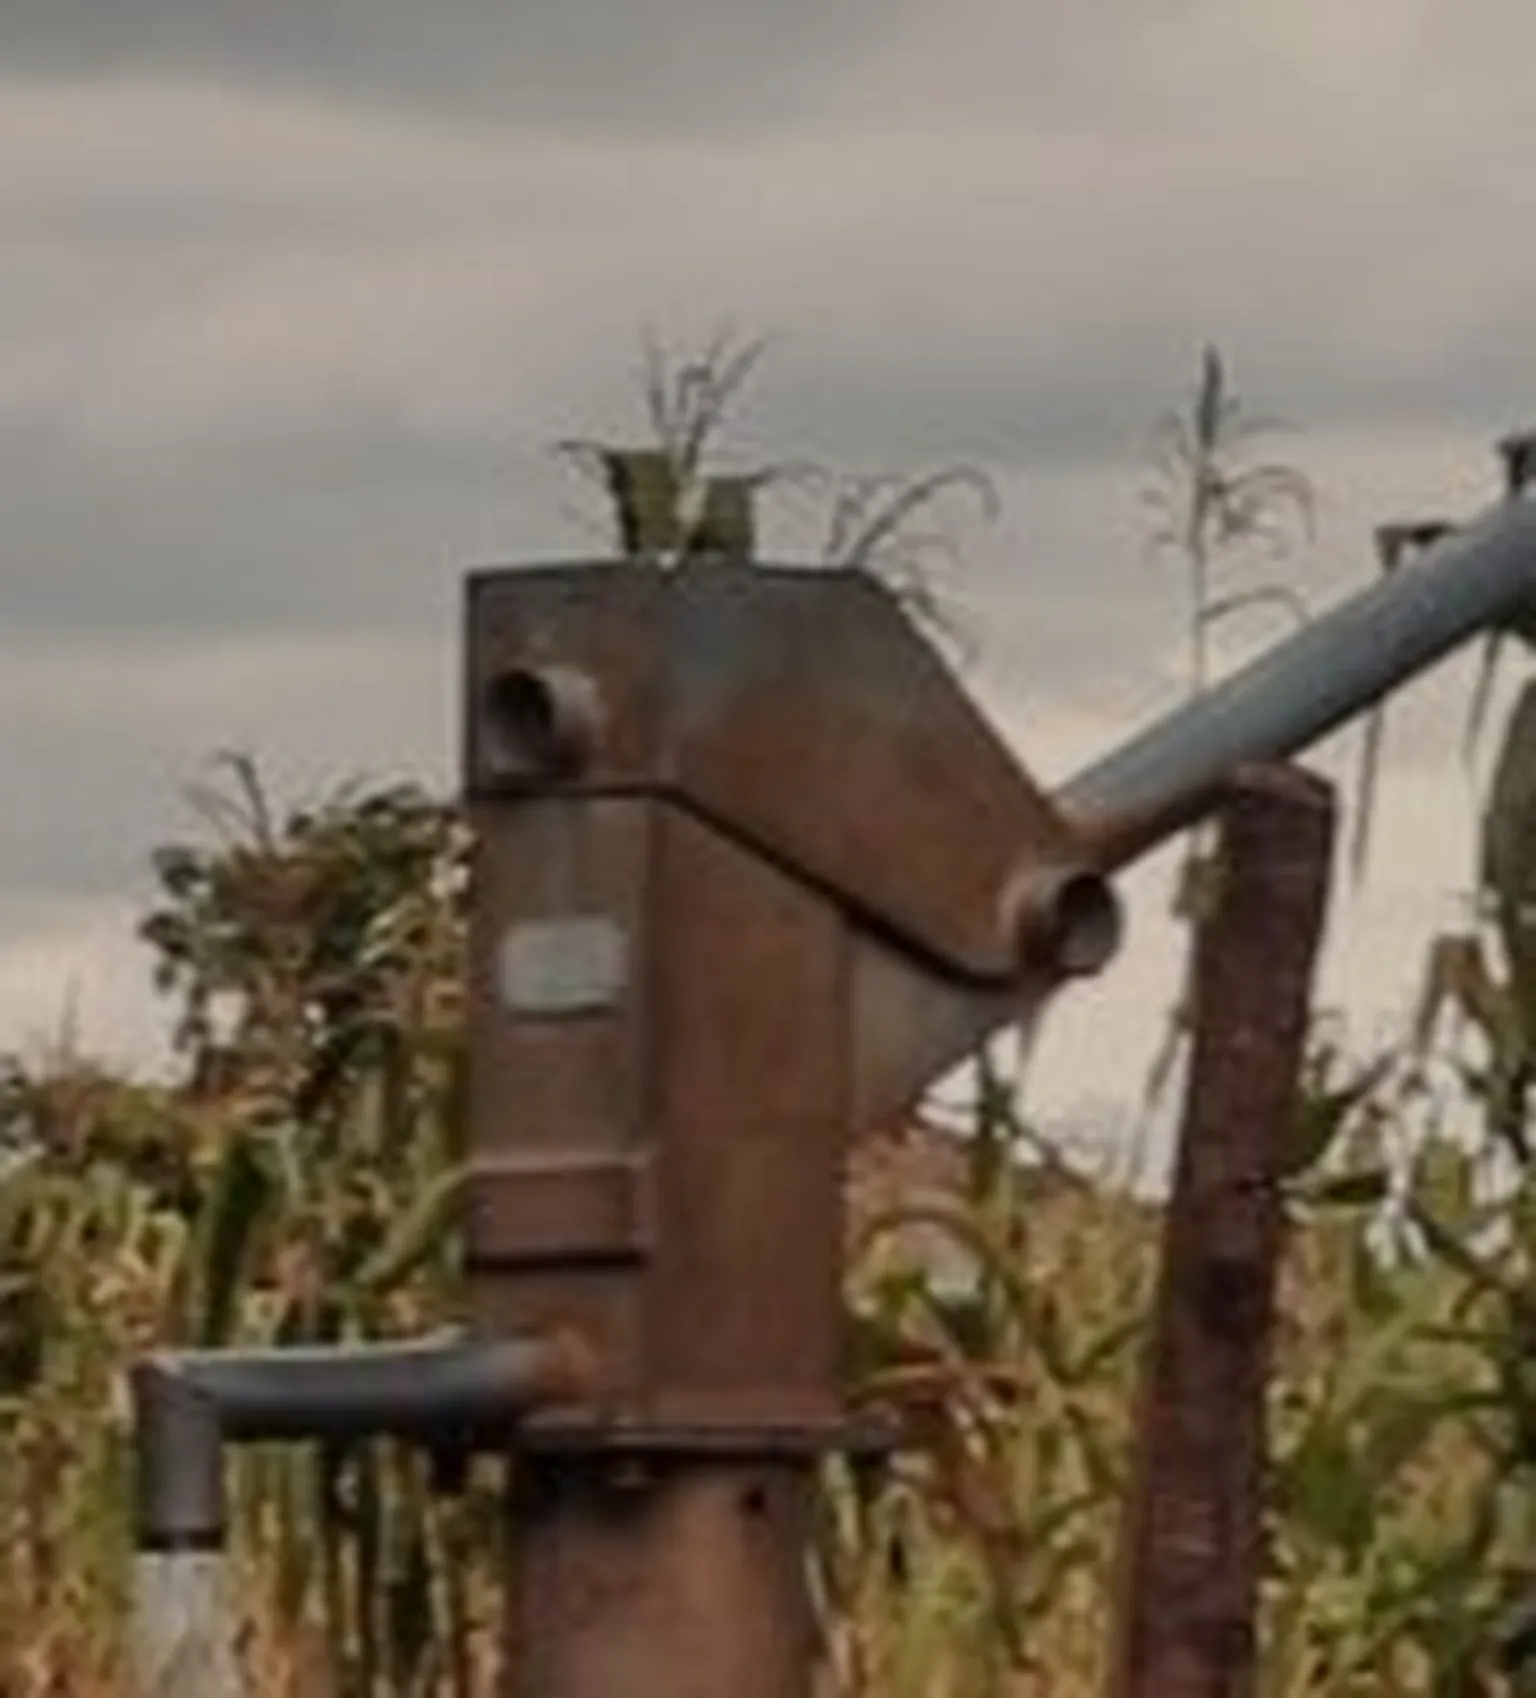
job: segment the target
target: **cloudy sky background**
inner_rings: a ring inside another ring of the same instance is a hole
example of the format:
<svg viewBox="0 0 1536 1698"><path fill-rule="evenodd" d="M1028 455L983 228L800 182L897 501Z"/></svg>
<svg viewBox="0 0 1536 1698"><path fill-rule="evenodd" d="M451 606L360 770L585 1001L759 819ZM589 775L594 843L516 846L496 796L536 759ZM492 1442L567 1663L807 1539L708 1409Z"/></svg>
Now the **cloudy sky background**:
<svg viewBox="0 0 1536 1698"><path fill-rule="evenodd" d="M253 747L287 795L360 771L452 782L457 574L468 564L569 552L584 543L545 445L562 434L622 432L638 423L632 372L641 328L696 342L724 316L775 338L734 446L747 460L792 451L863 471L972 459L991 467L1007 500L1002 523L973 537L958 598L986 645L976 682L1042 777L1062 776L1179 693L1181 581L1143 558L1137 505L1151 420L1186 390L1202 338L1220 340L1252 405L1301 427L1284 445L1322 493L1320 538L1294 571L1319 606L1372 573L1368 530L1381 518L1478 506L1494 492L1493 436L1536 417L1536 190L1525 164L1536 12L1512 0L982 0L698 5L695 0L306 0L52 0L0 10L0 1044L45 1034L74 986L86 1039L116 1057L152 1061L161 1024L132 935L149 848L187 825L181 790L214 747ZM1395 712L1371 887L1338 905L1326 983L1364 1044L1411 995L1423 938L1453 914L1468 872L1468 782L1456 763L1468 668L1446 668ZM1159 865L1130 881L1134 943L1122 967L1057 1017L1040 1058L1041 1104L1081 1115L1142 1066L1176 975Z"/></svg>

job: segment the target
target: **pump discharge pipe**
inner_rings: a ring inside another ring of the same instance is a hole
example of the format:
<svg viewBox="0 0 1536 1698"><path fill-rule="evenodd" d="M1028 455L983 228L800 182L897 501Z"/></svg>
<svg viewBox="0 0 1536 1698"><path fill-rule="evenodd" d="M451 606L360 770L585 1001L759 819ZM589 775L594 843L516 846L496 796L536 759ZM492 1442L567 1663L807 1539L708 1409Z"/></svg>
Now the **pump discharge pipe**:
<svg viewBox="0 0 1536 1698"><path fill-rule="evenodd" d="M130 1372L136 1451L135 1651L141 1692L156 1698L239 1698L242 1688L236 1664L225 1555L224 1450L228 1444L288 1440L352 1440L392 1435L457 1452L479 1447L505 1448L520 1419L537 1408L581 1396L587 1382L586 1352L571 1338L426 1341L399 1344L165 1353L142 1359Z"/></svg>
<svg viewBox="0 0 1536 1698"><path fill-rule="evenodd" d="M1517 624L1536 609L1536 504L1519 494L1423 548L1412 560L1270 649L1248 666L1085 768L1060 788L1053 800L1080 830L1097 867L1107 874L1119 869L1210 812L1219 783L1239 764L1285 758L1311 745L1477 635Z"/></svg>

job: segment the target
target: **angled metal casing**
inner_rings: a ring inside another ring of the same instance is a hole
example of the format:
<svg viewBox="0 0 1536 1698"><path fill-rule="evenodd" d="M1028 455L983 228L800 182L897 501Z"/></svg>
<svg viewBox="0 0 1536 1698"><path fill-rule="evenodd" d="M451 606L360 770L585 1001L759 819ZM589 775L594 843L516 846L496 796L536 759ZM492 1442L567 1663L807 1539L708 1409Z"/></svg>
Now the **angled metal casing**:
<svg viewBox="0 0 1536 1698"><path fill-rule="evenodd" d="M840 1422L842 1178L850 1137L899 1109L1020 999L1020 967L1005 900L1021 855L1050 863L1071 849L1063 825L886 590L865 574L698 562L673 572L635 563L482 572L470 580L466 642L465 787L477 840L470 1001L471 1260L481 1326L497 1333L568 1324L589 1338L606 1373L604 1406L588 1413L597 1429L814 1439Z"/></svg>

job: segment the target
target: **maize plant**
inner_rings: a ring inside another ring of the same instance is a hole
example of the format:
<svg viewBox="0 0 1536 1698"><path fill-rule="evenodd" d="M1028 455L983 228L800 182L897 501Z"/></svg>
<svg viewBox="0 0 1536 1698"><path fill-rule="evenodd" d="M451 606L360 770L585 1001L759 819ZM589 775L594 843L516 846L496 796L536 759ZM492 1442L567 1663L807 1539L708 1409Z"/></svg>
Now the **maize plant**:
<svg viewBox="0 0 1536 1698"><path fill-rule="evenodd" d="M455 1105L460 1075L459 1004L465 834L454 813L404 786L341 796L278 821L250 761L229 758L224 783L197 796L215 844L166 848L155 859L162 898L142 929L157 953L157 983L176 999L189 1102L219 1132L207 1148L178 1307L167 1324L179 1343L286 1345L422 1334L457 1318ZM297 1638L308 1639L334 1690L367 1694L470 1689L469 1647L481 1633L463 1539L491 1513L485 1490L446 1503L425 1463L397 1447L369 1444L345 1453L260 1450L238 1459L233 1500L246 1546L263 1551L275 1614Z"/></svg>

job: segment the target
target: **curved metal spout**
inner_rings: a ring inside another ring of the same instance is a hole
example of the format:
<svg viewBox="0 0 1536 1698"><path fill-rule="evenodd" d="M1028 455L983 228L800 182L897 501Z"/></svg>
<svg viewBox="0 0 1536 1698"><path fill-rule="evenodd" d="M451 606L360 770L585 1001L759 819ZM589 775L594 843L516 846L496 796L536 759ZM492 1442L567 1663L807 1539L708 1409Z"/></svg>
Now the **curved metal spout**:
<svg viewBox="0 0 1536 1698"><path fill-rule="evenodd" d="M1214 688L1164 717L1063 784L1053 799L1081 834L1093 865L1105 873L1119 869L1210 812L1225 778L1242 763L1285 758L1312 744L1478 634L1507 625L1536 604L1536 505L1524 496L1507 500L1424 551L1402 569L1346 601Z"/></svg>
<svg viewBox="0 0 1536 1698"><path fill-rule="evenodd" d="M171 1353L142 1358L131 1371L138 1469L137 1542L145 1550L216 1549L223 1539L222 1451L227 1442L390 1435L450 1442L507 1440L517 1420L535 1408L579 1396L591 1372L585 1351L572 1338L457 1339L378 1345Z"/></svg>

